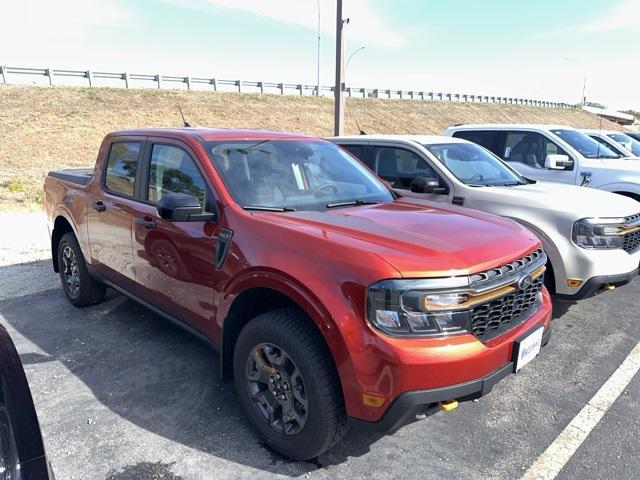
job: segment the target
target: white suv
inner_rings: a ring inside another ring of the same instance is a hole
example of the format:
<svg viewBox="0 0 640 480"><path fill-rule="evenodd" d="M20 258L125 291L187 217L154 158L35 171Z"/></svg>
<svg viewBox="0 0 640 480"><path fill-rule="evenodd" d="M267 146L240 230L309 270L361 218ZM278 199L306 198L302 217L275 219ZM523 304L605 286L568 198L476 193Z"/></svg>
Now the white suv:
<svg viewBox="0 0 640 480"><path fill-rule="evenodd" d="M571 127L550 125L496 124L483 124L481 125L460 125L446 129L445 135L461 138L474 142L488 149L510 164L518 172L530 179L592 187L628 196L640 201L640 162L636 159L629 159L599 143L585 134Z"/></svg>
<svg viewBox="0 0 640 480"><path fill-rule="evenodd" d="M512 218L530 229L540 238L549 258L548 286L561 298L576 300L628 283L638 272L640 261L640 203L632 199L602 191L527 180L486 149L465 140L438 136L410 136L362 135L329 138L365 163L400 194L433 201L450 203Z"/></svg>

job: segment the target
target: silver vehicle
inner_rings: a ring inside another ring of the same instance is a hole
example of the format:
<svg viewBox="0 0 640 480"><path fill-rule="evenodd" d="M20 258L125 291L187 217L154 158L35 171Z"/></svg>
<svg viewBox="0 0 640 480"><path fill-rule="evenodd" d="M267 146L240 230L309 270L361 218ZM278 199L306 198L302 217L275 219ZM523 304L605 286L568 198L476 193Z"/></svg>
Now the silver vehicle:
<svg viewBox="0 0 640 480"><path fill-rule="evenodd" d="M586 134L601 144L623 155L628 158L640 157L640 141L639 141L623 132L608 130L595 130L582 130L582 132Z"/></svg>
<svg viewBox="0 0 640 480"><path fill-rule="evenodd" d="M483 147L461 139L437 136L406 136L362 135L330 138L359 158L402 195L455 204L511 218L526 226L540 238L549 258L551 272L547 275L548 287L561 298L577 300L626 284L637 274L640 261L640 203L635 200L604 191L528 180Z"/></svg>

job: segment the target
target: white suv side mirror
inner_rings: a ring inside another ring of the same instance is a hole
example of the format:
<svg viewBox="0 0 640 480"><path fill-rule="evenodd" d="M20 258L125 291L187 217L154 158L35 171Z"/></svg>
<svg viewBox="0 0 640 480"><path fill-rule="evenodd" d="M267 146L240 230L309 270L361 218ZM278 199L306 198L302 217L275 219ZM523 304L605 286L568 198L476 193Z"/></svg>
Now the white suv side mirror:
<svg viewBox="0 0 640 480"><path fill-rule="evenodd" d="M550 154L546 156L545 163L545 168L550 169L557 170L561 170L568 169L572 168L574 163L572 159L566 155L554 154Z"/></svg>

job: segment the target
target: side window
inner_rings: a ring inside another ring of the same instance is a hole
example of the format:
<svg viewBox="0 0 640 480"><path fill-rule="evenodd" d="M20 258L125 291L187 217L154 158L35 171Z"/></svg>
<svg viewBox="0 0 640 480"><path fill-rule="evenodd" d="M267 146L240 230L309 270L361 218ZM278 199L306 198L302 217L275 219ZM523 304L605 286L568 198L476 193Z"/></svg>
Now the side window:
<svg viewBox="0 0 640 480"><path fill-rule="evenodd" d="M342 149L343 148L353 155L359 159L363 159L364 155L364 145L341 145Z"/></svg>
<svg viewBox="0 0 640 480"><path fill-rule="evenodd" d="M105 173L104 185L109 192L119 195L133 197L135 190L135 181L139 158L141 150L141 143L112 143L110 150Z"/></svg>
<svg viewBox="0 0 640 480"><path fill-rule="evenodd" d="M169 145L153 144L149 170L148 200L155 203L168 193L182 193L192 195L199 199L200 203L204 206L207 200L206 195L207 188L203 177L190 155L181 148Z"/></svg>
<svg viewBox="0 0 640 480"><path fill-rule="evenodd" d="M432 178L440 181L443 186L445 185L432 167L422 158L418 155L410 151L404 149L391 147L375 147L373 153L373 169L380 177L389 182L394 188L405 189L409 189L414 178L419 177L423 177Z"/></svg>
<svg viewBox="0 0 640 480"><path fill-rule="evenodd" d="M501 155L507 162L520 163L534 168L545 169L546 155L568 155L565 151L552 141L543 135L533 132L507 132L504 150Z"/></svg>
<svg viewBox="0 0 640 480"><path fill-rule="evenodd" d="M496 154L500 155L500 152L497 152L497 139L499 135L499 132L489 131L468 131L464 130L453 133L453 137L464 139L477 144L491 151Z"/></svg>

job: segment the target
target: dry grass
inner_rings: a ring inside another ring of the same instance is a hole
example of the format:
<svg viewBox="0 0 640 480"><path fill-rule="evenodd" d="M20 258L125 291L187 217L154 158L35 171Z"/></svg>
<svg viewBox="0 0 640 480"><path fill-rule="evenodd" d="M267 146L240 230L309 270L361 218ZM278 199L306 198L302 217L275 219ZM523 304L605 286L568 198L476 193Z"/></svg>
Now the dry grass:
<svg viewBox="0 0 640 480"><path fill-rule="evenodd" d="M118 129L158 126L180 126L180 119L177 106L181 106L191 124L226 127L238 127L296 131L321 136L332 134L333 102L329 98L168 90L131 90L107 88L0 86L0 209L37 208L42 201L42 181L48 170L93 165L100 142L107 132ZM522 106L397 100L347 99L346 133L357 133L356 119L367 133L440 133L447 127L457 123L501 122L506 123L555 123L587 128L597 128L601 122L597 116L578 110L561 110ZM605 121L605 128L615 126Z"/></svg>

